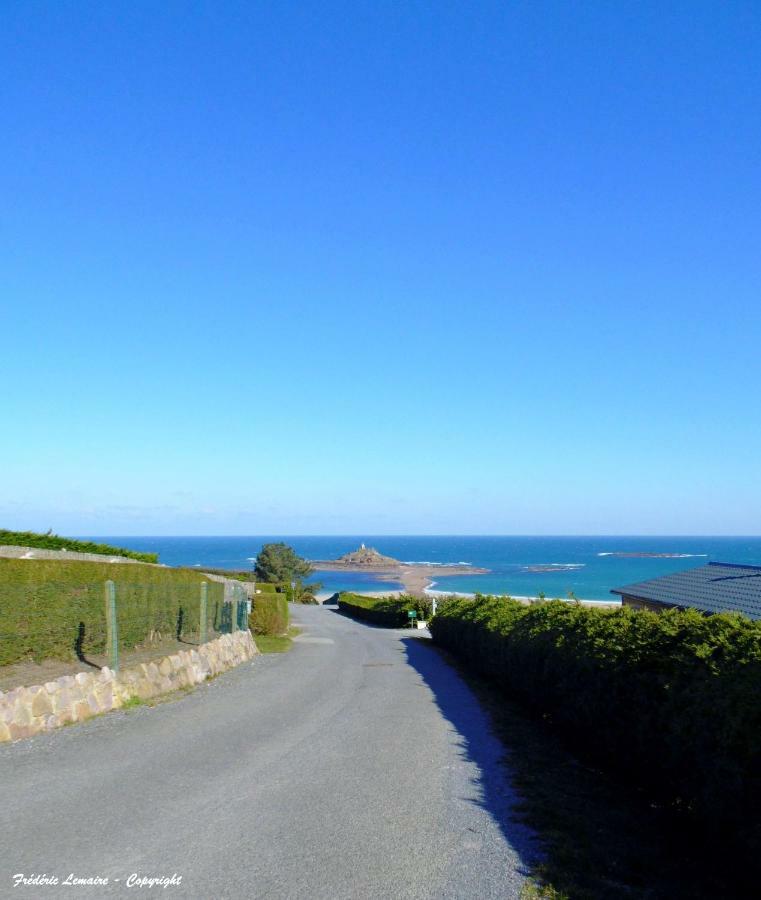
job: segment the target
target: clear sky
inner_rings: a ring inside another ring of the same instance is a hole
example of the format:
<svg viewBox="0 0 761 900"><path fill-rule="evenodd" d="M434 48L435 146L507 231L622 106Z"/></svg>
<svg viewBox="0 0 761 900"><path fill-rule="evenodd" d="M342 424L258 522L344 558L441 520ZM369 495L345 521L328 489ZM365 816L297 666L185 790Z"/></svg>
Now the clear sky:
<svg viewBox="0 0 761 900"><path fill-rule="evenodd" d="M761 533L761 5L757 2L505 2L116 2L5 0L0 6L0 356L3 374L0 449L0 526L56 530L68 534L442 533Z"/></svg>

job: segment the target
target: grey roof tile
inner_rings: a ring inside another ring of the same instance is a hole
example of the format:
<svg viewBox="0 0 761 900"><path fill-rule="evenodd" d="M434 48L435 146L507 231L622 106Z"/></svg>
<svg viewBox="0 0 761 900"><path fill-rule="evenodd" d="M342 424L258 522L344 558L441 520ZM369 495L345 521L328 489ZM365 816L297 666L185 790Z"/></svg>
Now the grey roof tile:
<svg viewBox="0 0 761 900"><path fill-rule="evenodd" d="M752 566L713 562L700 567L674 573L650 580L613 589L611 593L631 596L672 606L689 607L708 613L739 612L753 619L761 619L761 566Z"/></svg>

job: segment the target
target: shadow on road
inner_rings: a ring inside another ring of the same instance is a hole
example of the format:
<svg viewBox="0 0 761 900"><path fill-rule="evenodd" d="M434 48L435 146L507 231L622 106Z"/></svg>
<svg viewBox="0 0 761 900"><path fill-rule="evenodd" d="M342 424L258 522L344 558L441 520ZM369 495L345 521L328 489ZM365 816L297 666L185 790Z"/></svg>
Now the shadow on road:
<svg viewBox="0 0 761 900"><path fill-rule="evenodd" d="M515 809L518 798L508 779L505 764L506 749L492 731L488 716L475 695L457 672L440 655L429 640L410 635L401 638L408 662L421 676L430 689L443 716L452 724L458 735L459 752L462 758L475 764L479 773L472 783L473 797L464 798L486 810L500 828L505 838L519 856L526 875L530 867L540 856L536 838L531 831L516 818Z"/></svg>

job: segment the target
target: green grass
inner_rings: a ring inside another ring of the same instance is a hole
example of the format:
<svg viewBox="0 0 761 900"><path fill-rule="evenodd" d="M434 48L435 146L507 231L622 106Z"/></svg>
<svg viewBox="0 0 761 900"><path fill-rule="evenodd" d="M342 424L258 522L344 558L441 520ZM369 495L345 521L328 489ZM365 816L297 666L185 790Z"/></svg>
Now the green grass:
<svg viewBox="0 0 761 900"><path fill-rule="evenodd" d="M518 818L538 834L545 857L532 871L532 880L524 890L522 900L627 900L674 900L687 897L700 900L741 896L736 881L742 878L730 860L713 861L702 856L690 834L683 829L672 814L649 803L643 795L607 776L600 770L583 763L566 750L547 724L532 718L502 694L492 683L477 675L444 650L435 648L458 670L481 700L506 748L506 763L512 782L519 795Z"/></svg>
<svg viewBox="0 0 761 900"><path fill-rule="evenodd" d="M105 544L97 544L93 542L61 537L50 532L45 534L33 532L17 532L4 529L0 529L0 545L9 546L18 546L54 550L62 550L111 556L118 555L149 563L158 563L158 554L134 551Z"/></svg>
<svg viewBox="0 0 761 900"><path fill-rule="evenodd" d="M282 653L286 652L292 648L293 638L300 633L300 629L294 626L290 626L286 635L254 635L254 639L257 647L261 653Z"/></svg>
<svg viewBox="0 0 761 900"><path fill-rule="evenodd" d="M146 701L136 695L129 698L122 703L121 710L127 710L139 707L146 705Z"/></svg>

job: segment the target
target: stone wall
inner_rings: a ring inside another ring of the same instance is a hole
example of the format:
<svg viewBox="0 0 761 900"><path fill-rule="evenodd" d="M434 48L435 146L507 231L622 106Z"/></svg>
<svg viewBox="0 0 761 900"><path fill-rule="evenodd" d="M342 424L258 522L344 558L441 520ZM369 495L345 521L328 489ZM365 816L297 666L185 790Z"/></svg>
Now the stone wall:
<svg viewBox="0 0 761 900"><path fill-rule="evenodd" d="M28 737L120 707L131 698L146 699L181 688L196 685L249 659L258 652L250 632L246 630L222 636L204 645L115 673L108 668L64 676L43 685L20 687L6 693L0 692L0 742Z"/></svg>

